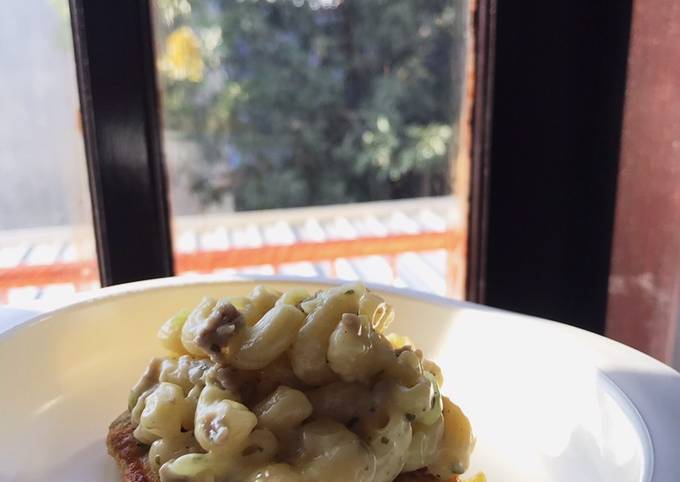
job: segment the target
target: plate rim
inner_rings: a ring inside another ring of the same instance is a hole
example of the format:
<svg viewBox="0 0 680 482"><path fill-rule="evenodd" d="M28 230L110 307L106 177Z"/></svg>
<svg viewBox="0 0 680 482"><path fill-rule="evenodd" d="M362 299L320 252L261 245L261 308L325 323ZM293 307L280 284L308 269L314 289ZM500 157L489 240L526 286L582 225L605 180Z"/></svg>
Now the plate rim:
<svg viewBox="0 0 680 482"><path fill-rule="evenodd" d="M77 293L69 298L67 302L52 306L43 306L36 304L33 308L37 313L22 322L0 333L0 338L10 336L16 331L39 322L44 318L94 303L118 297L141 294L146 292L192 285L196 286L236 282L257 282L310 283L330 286L361 281L338 278L313 277L286 275L234 274L198 274L156 278L114 285ZM559 321L511 311L467 301L458 300L409 288L396 287L377 283L361 282L366 286L374 290L409 298L446 307L509 315L523 322L538 323L551 326L555 329L569 331L580 336L584 336L635 354L640 360L665 371L670 371L680 378L680 372L641 351L610 338Z"/></svg>

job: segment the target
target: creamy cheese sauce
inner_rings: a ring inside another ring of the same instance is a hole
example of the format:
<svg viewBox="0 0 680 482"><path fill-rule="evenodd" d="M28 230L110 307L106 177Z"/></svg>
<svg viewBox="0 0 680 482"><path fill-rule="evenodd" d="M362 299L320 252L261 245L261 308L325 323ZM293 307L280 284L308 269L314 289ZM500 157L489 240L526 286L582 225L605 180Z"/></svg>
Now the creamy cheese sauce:
<svg viewBox="0 0 680 482"><path fill-rule="evenodd" d="M130 395L130 409L137 440L149 446L149 462L163 482L289 481L366 482L391 482L401 473L424 468L442 481L466 470L474 442L469 421L458 407L440 393L442 370L399 337L384 334L395 314L383 299L359 285L345 285L310 295L300 288L283 294L259 286L246 298L205 299L191 312L182 312L168 320L159 331L159 339L173 355L153 360Z"/></svg>

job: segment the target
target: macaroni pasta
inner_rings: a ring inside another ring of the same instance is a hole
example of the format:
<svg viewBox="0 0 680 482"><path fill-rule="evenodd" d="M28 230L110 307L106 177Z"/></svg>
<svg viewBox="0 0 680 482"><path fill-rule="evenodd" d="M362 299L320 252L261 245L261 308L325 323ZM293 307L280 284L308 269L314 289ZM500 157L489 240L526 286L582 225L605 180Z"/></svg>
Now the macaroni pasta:
<svg viewBox="0 0 680 482"><path fill-rule="evenodd" d="M442 372L434 362L425 359L408 339L384 333L394 318L393 310L381 297L360 285L343 285L311 295L301 288L282 293L258 286L246 298L203 299L192 312L182 311L163 324L158 335L162 344L173 355L153 360L132 390L129 405L136 440L149 446L148 459L161 481L224 482L231 480L293 482L391 482L401 473L423 469L443 481L466 470L474 442L469 421L458 407L441 394Z"/></svg>

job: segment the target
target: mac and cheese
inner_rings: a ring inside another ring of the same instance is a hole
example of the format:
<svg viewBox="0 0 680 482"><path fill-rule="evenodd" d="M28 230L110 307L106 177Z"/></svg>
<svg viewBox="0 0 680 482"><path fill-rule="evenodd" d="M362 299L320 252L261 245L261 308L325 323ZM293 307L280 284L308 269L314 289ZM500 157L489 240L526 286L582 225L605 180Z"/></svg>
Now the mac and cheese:
<svg viewBox="0 0 680 482"><path fill-rule="evenodd" d="M162 481L223 482L230 481L271 482L391 482L401 473L423 469L438 479L446 480L465 471L474 442L469 421L458 407L441 394L442 374L438 366L430 361L405 338L384 333L396 315L383 298L357 284L331 288L312 295L298 288L282 294L259 286L246 298L203 299L192 312L180 312L162 325L158 337L172 355L153 360L131 393L129 405L136 440L149 446L149 463Z"/></svg>

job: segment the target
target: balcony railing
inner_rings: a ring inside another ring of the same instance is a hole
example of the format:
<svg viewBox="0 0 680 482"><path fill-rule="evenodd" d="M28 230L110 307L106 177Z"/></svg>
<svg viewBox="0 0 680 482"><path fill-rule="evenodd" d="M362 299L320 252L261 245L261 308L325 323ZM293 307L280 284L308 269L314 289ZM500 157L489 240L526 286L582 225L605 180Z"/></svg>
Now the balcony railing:
<svg viewBox="0 0 680 482"><path fill-rule="evenodd" d="M346 278L402 286L449 296L461 296L464 258L462 224L456 199L448 196L433 198L212 215L177 217L174 222L176 267L178 274L211 272L281 274ZM0 232L0 301L9 302L57 296L96 286L98 281L91 235L85 229L64 227Z"/></svg>

